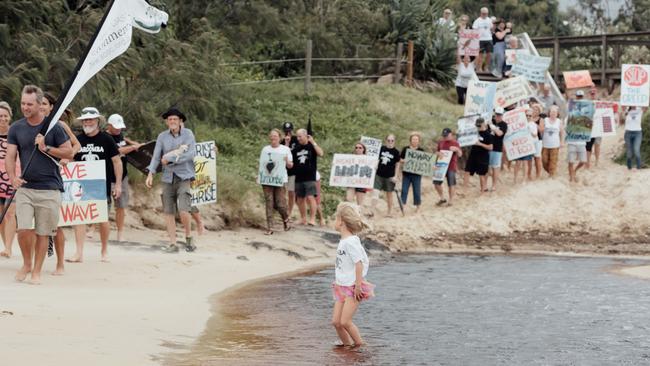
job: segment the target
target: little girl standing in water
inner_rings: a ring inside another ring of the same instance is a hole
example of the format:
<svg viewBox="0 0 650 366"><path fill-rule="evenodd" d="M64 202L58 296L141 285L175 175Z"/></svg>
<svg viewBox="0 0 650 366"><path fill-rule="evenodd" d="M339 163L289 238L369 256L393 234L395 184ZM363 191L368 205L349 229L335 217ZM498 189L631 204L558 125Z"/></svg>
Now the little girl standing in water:
<svg viewBox="0 0 650 366"><path fill-rule="evenodd" d="M363 342L357 327L352 321L360 302L374 296L374 286L365 280L369 265L368 257L357 234L368 227L361 215L357 206L349 202L343 202L338 205L336 215L335 228L341 235L341 239L338 245L335 270L335 281L332 286L335 303L333 310L332 323L341 341L340 346L361 346Z"/></svg>

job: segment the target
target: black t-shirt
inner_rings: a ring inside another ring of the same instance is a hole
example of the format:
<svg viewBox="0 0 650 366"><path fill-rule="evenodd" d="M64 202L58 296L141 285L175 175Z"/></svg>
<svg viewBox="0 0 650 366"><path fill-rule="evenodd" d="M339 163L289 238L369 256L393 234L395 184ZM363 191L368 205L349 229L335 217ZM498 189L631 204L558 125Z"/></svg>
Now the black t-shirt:
<svg viewBox="0 0 650 366"><path fill-rule="evenodd" d="M298 140L296 136L291 136L290 142L289 145L286 145L283 140L283 143L291 150L292 154L297 145L299 145ZM287 170L288 176L294 176L295 174L295 166L293 167ZM294 164L295 165L295 161Z"/></svg>
<svg viewBox="0 0 650 366"><path fill-rule="evenodd" d="M21 164L22 171L22 178L27 182L22 187L39 190L58 190L63 191L63 184L58 165L53 159L40 151L35 151L33 159L29 168L26 172L24 170L35 147L34 142L35 138L40 131L44 121L35 127L31 125L23 118L13 123L10 128L8 136L8 143L17 146ZM70 139L62 127L57 123L45 137L45 144L54 147L59 147Z"/></svg>
<svg viewBox="0 0 650 366"><path fill-rule="evenodd" d="M381 177L386 178L391 178L395 176L396 165L400 160L400 152L395 148L389 148L383 145L380 150L379 157L379 162L376 174Z"/></svg>
<svg viewBox="0 0 650 366"><path fill-rule="evenodd" d="M306 145L302 145L298 144L292 152L293 158L293 170L296 177L295 182L301 182L316 181L317 161L317 155L315 149L311 143L307 143Z"/></svg>
<svg viewBox="0 0 650 366"><path fill-rule="evenodd" d="M503 132L502 136L493 135L493 151L498 152L502 152L503 144L503 140L507 131L508 126L506 122L504 121L500 121L502 122L495 122L494 124Z"/></svg>
<svg viewBox="0 0 650 366"><path fill-rule="evenodd" d="M118 153L120 148L128 146L128 144L124 138L124 136L122 132L121 131L119 135L115 135L108 133L113 139L116 144L118 148ZM123 169L123 178L127 176L127 159L125 155L121 157Z"/></svg>
<svg viewBox="0 0 650 366"><path fill-rule="evenodd" d="M488 150L481 146L473 145L471 149L470 155L470 159L476 162L480 163L489 164L489 150ZM484 131L479 131L479 142L487 145L494 144L494 137L488 129Z"/></svg>
<svg viewBox="0 0 650 366"><path fill-rule="evenodd" d="M116 179L114 172L113 164L111 158L119 154L118 148L113 138L104 132L100 132L91 138L85 134L79 134L77 137L81 146L80 152L75 155L75 161L88 161L105 160L107 194L110 198L110 193L111 183L114 183Z"/></svg>

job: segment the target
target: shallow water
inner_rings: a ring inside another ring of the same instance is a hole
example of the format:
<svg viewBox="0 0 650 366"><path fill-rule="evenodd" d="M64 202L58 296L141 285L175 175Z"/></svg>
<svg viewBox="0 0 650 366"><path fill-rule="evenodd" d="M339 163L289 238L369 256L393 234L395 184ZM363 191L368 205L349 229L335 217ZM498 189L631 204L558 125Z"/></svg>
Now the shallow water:
<svg viewBox="0 0 650 366"><path fill-rule="evenodd" d="M167 364L178 365L210 365L305 364L324 365L347 364L380 365L490 365L494 364L533 365L591 365L650 364L650 281L626 277L607 272L615 266L639 262L594 258L521 257L495 256L405 256L386 264L371 266L368 279L377 285L375 298L362 304L354 320L368 345L355 351L336 349L332 344L338 339L330 323L332 301L330 287L334 271L328 270L311 275L254 284L219 299L219 314L209 321L206 332L188 354L178 355Z"/></svg>

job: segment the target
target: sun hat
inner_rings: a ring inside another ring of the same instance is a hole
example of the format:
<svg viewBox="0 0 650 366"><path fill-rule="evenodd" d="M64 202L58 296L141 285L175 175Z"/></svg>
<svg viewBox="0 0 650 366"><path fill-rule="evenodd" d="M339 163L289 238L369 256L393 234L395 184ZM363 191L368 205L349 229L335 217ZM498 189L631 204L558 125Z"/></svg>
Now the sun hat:
<svg viewBox="0 0 650 366"><path fill-rule="evenodd" d="M504 113L504 109L502 107L499 107L495 108L495 114L498 114L503 115Z"/></svg>
<svg viewBox="0 0 650 366"><path fill-rule="evenodd" d="M179 117L182 121L186 121L187 119L185 115L179 110L176 108L170 108L169 110L162 114L162 118L165 119L166 119L171 116L175 116Z"/></svg>
<svg viewBox="0 0 650 366"><path fill-rule="evenodd" d="M126 127L122 116L118 114L112 114L108 119L108 123L112 126L117 129L125 129Z"/></svg>
<svg viewBox="0 0 650 366"><path fill-rule="evenodd" d="M82 110L82 115L76 119L78 120L82 120L93 119L102 117L102 116L97 109L98 108L92 107L87 107Z"/></svg>

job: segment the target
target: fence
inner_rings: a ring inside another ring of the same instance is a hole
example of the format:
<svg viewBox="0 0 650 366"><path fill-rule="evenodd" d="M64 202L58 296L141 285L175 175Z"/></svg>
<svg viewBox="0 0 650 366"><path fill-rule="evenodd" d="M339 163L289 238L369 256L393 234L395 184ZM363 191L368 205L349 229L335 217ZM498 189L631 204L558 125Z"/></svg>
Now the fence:
<svg viewBox="0 0 650 366"><path fill-rule="evenodd" d="M236 82L224 84L226 86L236 86L299 80L304 80L304 91L306 95L310 94L312 87L312 80L321 79L378 79L384 75L312 75L312 66L314 62L377 62L393 62L394 68L393 79L393 83L398 84L402 78L401 70L404 63L407 67L406 76L406 85L413 85L413 68L414 46L412 41L408 41L407 55L407 59L403 60L403 43L397 43L395 57L377 58L362 58L358 57L348 58L315 58L312 56L313 46L312 40L307 40L305 48L305 57L288 59L272 60L249 61L226 63L221 64L218 66L225 66L240 67L252 65L277 64L296 62L304 62L304 75L300 76L281 78L262 80L255 80Z"/></svg>

